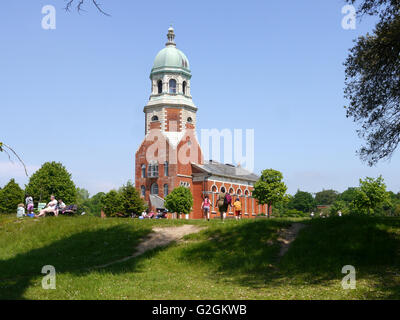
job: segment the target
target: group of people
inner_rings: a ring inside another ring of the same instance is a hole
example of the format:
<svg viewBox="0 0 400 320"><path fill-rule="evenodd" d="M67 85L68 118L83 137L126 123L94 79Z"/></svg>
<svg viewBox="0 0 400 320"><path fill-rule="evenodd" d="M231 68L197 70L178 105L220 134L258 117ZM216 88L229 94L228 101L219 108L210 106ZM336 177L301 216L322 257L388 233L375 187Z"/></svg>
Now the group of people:
<svg viewBox="0 0 400 320"><path fill-rule="evenodd" d="M319 213L320 218L327 218L325 217L329 218L329 214L325 215L321 212L320 211L320 215ZM342 212L339 210L337 213L337 214L340 218L342 216ZM310 215L311 219L313 219L315 215L314 216L314 211L313 213L312 211Z"/></svg>
<svg viewBox="0 0 400 320"><path fill-rule="evenodd" d="M149 213L145 211L143 211L141 217L140 215L139 219L165 219L166 217L166 211L162 210L157 210L157 213L153 212L155 211L150 211Z"/></svg>
<svg viewBox="0 0 400 320"><path fill-rule="evenodd" d="M56 200L55 196L51 194L50 201L43 209L40 210L38 214L34 214L34 203L32 195L26 195L25 200L25 205L22 203L18 205L17 213L17 217L21 217L25 216L32 217L43 217L47 214L53 214L57 216L66 209L66 206L62 199ZM26 207L26 213L24 212Z"/></svg>
<svg viewBox="0 0 400 320"><path fill-rule="evenodd" d="M221 217L223 223L226 218L226 214L229 207L233 206L234 208L235 219L240 220L242 216L242 211L240 199L238 197L233 203L232 198L229 192L226 192L226 189L222 186L221 191L218 195L216 202L216 206L218 207ZM203 211L203 216L205 220L209 221L210 219L211 202L208 195L206 195L202 203L201 208Z"/></svg>

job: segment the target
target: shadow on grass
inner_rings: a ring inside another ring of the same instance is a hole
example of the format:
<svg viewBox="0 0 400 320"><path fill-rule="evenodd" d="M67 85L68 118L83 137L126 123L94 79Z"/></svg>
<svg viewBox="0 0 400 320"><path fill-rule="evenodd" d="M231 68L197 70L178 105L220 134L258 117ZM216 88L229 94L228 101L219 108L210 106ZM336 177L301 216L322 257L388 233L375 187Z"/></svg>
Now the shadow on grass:
<svg viewBox="0 0 400 320"><path fill-rule="evenodd" d="M227 275L242 285L247 286L256 287L263 286L265 282L270 280L276 266L279 249L279 245L276 241L277 237L277 231L281 228L289 227L290 222L277 220L260 220L255 222L233 223L227 224L218 228L210 228L204 231L199 235L204 241L198 242L190 245L182 251L182 260L202 264L208 265L218 280L218 275L223 274Z"/></svg>
<svg viewBox="0 0 400 320"><path fill-rule="evenodd" d="M80 276L87 274L94 271L99 272L109 272L111 269L113 274L120 272L127 272L126 265L115 265L106 269L90 269L92 267L113 261L132 254L140 240L150 232L151 228L149 228L133 231L126 226L120 225L105 229L78 233L58 241L56 241L49 245L20 254L10 259L0 261L0 299L23 299L23 295L26 290L38 276L45 276L40 273L44 265L51 265L55 267L57 274L68 272ZM129 271L134 271L137 264L143 257L147 258L160 250L155 250L132 260L129 265Z"/></svg>
<svg viewBox="0 0 400 320"><path fill-rule="evenodd" d="M189 259L195 263L206 264L215 275L222 274L228 279L241 285L255 288L280 286L288 282L295 286L322 284L332 280L338 280L339 287L342 279L345 275L341 273L342 267L346 265L353 265L356 270L357 279L373 279L375 283L373 290L378 290L384 293L384 298L400 298L400 289L398 277L400 263L399 255L400 243L400 219L351 216L338 218L318 219L307 222L308 227L301 231L285 256L279 262L278 258L279 246L275 241L278 229L287 226L287 222L273 220L242 224L238 224L218 230L207 230L202 233L202 238L210 240L192 244L183 251L182 258ZM375 297L373 291L368 297Z"/></svg>

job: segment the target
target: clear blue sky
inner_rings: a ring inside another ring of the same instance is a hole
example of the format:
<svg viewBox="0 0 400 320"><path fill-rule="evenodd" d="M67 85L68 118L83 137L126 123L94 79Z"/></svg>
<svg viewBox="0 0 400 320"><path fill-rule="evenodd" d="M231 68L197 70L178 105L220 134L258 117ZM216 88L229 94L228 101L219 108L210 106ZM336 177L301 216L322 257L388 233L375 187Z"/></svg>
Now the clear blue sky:
<svg viewBox="0 0 400 320"><path fill-rule="evenodd" d="M0 138L18 151L28 165L30 173L46 161L61 161L70 171L77 186L87 188L92 194L118 187L129 179L134 179L134 154L144 135L144 115L142 111L150 94L149 74L156 54L165 45L167 28L172 23L175 29L177 46L188 56L192 71L192 96L198 108L198 128L255 129L255 173L266 167L282 171L290 192L294 193L298 188L312 192L330 188L342 191L349 186L357 186L359 177L383 175L390 190L400 191L399 154L373 168L361 162L355 152L363 142L357 137L355 124L345 117L343 92L344 82L344 61L354 38L372 29L374 20L368 19L358 22L356 30L344 30L341 26L343 0L229 1L120 1L102 0L103 7L112 17L103 16L90 5L86 5L82 14L64 12L64 0L21 1L2 1L0 13L1 47L0 56ZM10 164L5 155L0 155L0 187L14 176L22 185L27 182L19 166ZM56 30L41 29L42 7L49 3L57 8Z"/></svg>

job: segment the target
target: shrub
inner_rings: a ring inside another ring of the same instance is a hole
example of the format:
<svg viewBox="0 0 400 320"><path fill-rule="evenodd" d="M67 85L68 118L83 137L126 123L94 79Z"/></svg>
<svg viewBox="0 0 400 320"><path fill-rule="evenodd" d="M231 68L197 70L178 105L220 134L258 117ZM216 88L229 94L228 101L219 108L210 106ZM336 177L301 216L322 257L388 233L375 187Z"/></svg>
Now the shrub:
<svg viewBox="0 0 400 320"><path fill-rule="evenodd" d="M23 203L24 203L24 192L20 187L15 181L14 179L11 179L7 185L2 189L0 191L0 213L12 213L16 212L18 204Z"/></svg>
<svg viewBox="0 0 400 320"><path fill-rule="evenodd" d="M341 200L336 200L330 208L330 215L337 215L338 211L341 211L343 215L344 214L348 214L349 213L349 209L347 204L345 201Z"/></svg>
<svg viewBox="0 0 400 320"><path fill-rule="evenodd" d="M135 213L137 214L142 212L146 207L146 205L144 201L141 197L139 193L132 183L131 181L128 181L126 185L124 185L121 189L121 193L123 200L124 213L126 214L130 214Z"/></svg>
<svg viewBox="0 0 400 320"><path fill-rule="evenodd" d="M170 212L174 212L179 214L183 213L185 214L189 214L193 205L193 198L190 190L189 189L182 186L175 188L165 199L165 205L166 209Z"/></svg>
<svg viewBox="0 0 400 320"><path fill-rule="evenodd" d="M394 210L394 215L396 216L400 216L400 204L397 204Z"/></svg>
<svg viewBox="0 0 400 320"><path fill-rule="evenodd" d="M101 205L106 215L111 217L116 216L117 213L121 213L124 212L123 199L122 194L114 190L111 190L111 191L101 198Z"/></svg>

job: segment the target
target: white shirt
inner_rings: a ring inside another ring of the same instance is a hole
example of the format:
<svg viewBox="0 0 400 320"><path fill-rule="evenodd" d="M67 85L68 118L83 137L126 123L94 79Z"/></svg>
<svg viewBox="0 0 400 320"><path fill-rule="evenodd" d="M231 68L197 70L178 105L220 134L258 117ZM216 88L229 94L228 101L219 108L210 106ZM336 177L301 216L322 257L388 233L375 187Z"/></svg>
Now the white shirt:
<svg viewBox="0 0 400 320"><path fill-rule="evenodd" d="M58 203L57 200L53 200L49 202L47 206L51 208L55 208L55 207L57 204Z"/></svg>

